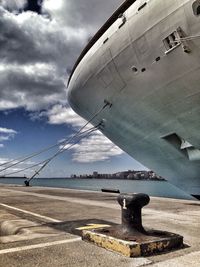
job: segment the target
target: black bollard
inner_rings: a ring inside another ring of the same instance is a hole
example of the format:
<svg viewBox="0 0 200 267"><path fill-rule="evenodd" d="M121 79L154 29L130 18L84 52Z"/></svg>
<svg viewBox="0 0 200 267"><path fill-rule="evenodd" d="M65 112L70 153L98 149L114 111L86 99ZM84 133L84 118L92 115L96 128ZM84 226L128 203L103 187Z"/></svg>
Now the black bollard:
<svg viewBox="0 0 200 267"><path fill-rule="evenodd" d="M120 194L117 199L121 207L122 217L122 231L125 233L129 233L137 231L141 233L146 234L146 232L142 225L142 216L141 211L143 207L147 205L150 201L149 195L140 193L138 194Z"/></svg>
<svg viewBox="0 0 200 267"><path fill-rule="evenodd" d="M183 237L179 235L168 232L150 229L144 229L142 222L142 208L150 202L149 196L145 194L140 193L138 194L122 194L118 196L117 200L121 207L122 220L122 224L118 225L111 225L105 228L103 226L99 229L86 230L82 232L83 239L98 245L98 246L109 249L130 257L147 256L166 251L182 247L183 245Z"/></svg>

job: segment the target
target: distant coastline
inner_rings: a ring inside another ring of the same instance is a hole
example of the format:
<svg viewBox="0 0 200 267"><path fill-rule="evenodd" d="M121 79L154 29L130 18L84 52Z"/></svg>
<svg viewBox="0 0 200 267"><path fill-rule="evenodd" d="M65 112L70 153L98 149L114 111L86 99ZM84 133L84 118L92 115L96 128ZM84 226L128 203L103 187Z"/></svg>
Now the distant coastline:
<svg viewBox="0 0 200 267"><path fill-rule="evenodd" d="M125 180L144 181L165 181L167 180L158 175L152 171L143 171L127 170L129 171L124 171L111 174L104 174L99 173L96 171L94 171L93 174L83 174L79 175L73 174L69 177L36 177L35 179L82 179L94 179L98 180L102 179L109 180ZM17 179L28 179L29 177L28 178L25 174L24 176L14 176L16 177L10 176L0 176L0 178Z"/></svg>
<svg viewBox="0 0 200 267"><path fill-rule="evenodd" d="M70 177L38 177L37 179L37 177L33 180L42 179L69 179L76 180L80 179L84 180L88 179L95 180L126 180L143 181L168 181L165 179L159 179L155 178L149 179L143 179L145 178L138 179L130 178L132 179L122 178L107 178L103 177L99 178L93 177L72 177L74 178ZM1 176L0 179L27 179L29 178L19 176L15 177L7 176Z"/></svg>
<svg viewBox="0 0 200 267"><path fill-rule="evenodd" d="M129 180L140 181L163 181L161 182L165 181L164 182L166 181L167 183L167 180L163 178L159 179L160 178L153 178L149 179L139 178L138 179L134 178L128 178L130 179L124 178L118 178L114 177L108 178L100 177L102 178L90 177L70 177L68 178L64 178L67 179L84 179L99 180L103 179L108 180L124 180L131 181Z"/></svg>
<svg viewBox="0 0 200 267"><path fill-rule="evenodd" d="M27 179L27 177L23 176L0 176L0 179L4 178L8 179L6 178L17 179Z"/></svg>
<svg viewBox="0 0 200 267"><path fill-rule="evenodd" d="M114 180L112 179L119 180L137 180L160 181L167 181L164 178L156 174L155 172L151 171L143 171L127 170L129 171L124 171L111 174L103 174L99 173L96 171L93 172L93 174L85 174L79 175L73 174L72 173L71 178L77 179L109 179Z"/></svg>

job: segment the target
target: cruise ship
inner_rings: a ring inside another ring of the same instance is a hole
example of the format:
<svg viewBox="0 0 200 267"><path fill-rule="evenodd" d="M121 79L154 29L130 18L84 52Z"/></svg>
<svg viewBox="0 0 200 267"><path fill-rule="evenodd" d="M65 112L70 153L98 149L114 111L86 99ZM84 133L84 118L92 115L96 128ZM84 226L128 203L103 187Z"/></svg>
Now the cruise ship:
<svg viewBox="0 0 200 267"><path fill-rule="evenodd" d="M102 133L123 150L145 166L192 195L200 195L200 0L127 0L116 10L95 35L82 52L74 66L68 82L68 100L73 110L88 121L106 102L111 104L106 108L92 121L93 126L103 121Z"/></svg>

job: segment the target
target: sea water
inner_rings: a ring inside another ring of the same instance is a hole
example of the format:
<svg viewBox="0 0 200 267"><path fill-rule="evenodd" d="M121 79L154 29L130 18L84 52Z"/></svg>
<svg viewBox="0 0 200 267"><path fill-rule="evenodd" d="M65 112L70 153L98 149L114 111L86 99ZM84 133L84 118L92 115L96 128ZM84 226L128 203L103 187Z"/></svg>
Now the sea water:
<svg viewBox="0 0 200 267"><path fill-rule="evenodd" d="M122 193L145 193L151 196L165 197L169 198L186 199L193 199L191 196L173 185L166 181L160 181L138 180L131 180L109 179L89 179L67 178L34 178L30 183L31 186L38 186L51 187L66 188L84 190L101 191L102 188L117 189ZM0 183L9 184L24 185L24 179L20 178L0 178Z"/></svg>

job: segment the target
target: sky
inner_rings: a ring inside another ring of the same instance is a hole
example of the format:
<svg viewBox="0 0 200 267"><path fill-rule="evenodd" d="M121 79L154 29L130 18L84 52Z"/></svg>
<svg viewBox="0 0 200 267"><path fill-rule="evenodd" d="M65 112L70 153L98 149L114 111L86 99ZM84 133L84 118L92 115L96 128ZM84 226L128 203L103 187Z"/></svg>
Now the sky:
<svg viewBox="0 0 200 267"><path fill-rule="evenodd" d="M25 156L49 146L58 143L64 139L69 138L84 125L85 121L73 112L67 101L67 81L74 63L88 41L116 9L121 4L122 0L47 0L0 0L0 123L0 165L8 161ZM67 177L73 174L89 174L95 171L102 173L110 173L130 169L143 169L145 168L117 147L99 132L94 132L58 157L40 173L40 177ZM56 149L0 172L0 175L8 174L31 166L51 156L57 150ZM25 175L30 177L39 167L20 172L16 175ZM0 166L1 171L6 166Z"/></svg>

